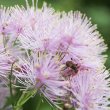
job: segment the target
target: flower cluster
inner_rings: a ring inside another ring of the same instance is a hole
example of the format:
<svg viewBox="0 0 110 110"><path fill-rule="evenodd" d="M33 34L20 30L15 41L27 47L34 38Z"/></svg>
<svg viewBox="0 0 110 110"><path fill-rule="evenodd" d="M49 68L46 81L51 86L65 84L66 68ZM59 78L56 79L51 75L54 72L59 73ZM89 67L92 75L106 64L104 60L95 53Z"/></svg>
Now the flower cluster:
<svg viewBox="0 0 110 110"><path fill-rule="evenodd" d="M64 109L72 108L72 106L76 110L108 110L109 101L108 100L110 96L109 80L109 74L104 65L106 59L106 55L101 54L106 51L107 47L104 43L104 41L97 30L96 25L92 25L90 19L89 19L78 11L65 13L56 12L53 8L49 7L45 2L40 10L37 6L35 8L34 0L31 8L26 0L27 8L16 6L8 8L1 6L0 11L0 76L6 84L9 82L9 76L11 73L13 77L12 80L14 85L24 91L35 90L39 93L43 95L49 102L59 108L61 103Z"/></svg>

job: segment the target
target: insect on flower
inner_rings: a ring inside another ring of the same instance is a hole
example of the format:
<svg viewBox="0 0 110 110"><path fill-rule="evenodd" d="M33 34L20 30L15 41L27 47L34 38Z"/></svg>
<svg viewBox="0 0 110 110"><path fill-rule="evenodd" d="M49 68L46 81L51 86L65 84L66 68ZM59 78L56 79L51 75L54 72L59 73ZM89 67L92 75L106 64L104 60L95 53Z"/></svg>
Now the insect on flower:
<svg viewBox="0 0 110 110"><path fill-rule="evenodd" d="M78 68L76 63L75 65L72 61L67 61L66 63L66 67L67 67L71 68L76 74L78 72Z"/></svg>
<svg viewBox="0 0 110 110"><path fill-rule="evenodd" d="M65 65L67 66L64 66L63 71L61 74L65 77L68 77L76 75L78 72L79 66L72 61L66 61Z"/></svg>
<svg viewBox="0 0 110 110"><path fill-rule="evenodd" d="M105 67L106 55L104 54L107 48L97 29L96 25L92 25L91 21L84 15L77 11L73 13L72 11L68 12L69 13L63 12L57 12L51 7L44 3L42 7L39 10L37 0L32 0L32 6L30 6L28 2L30 0L26 0L26 8L24 7L16 6L8 8L2 8L1 6L0 13L0 71L0 75L1 79L6 79L6 87L3 86L0 91L1 96L5 96L2 99L7 96L2 88L5 89L11 93L11 89L15 89L15 94L18 89L13 88L13 85L23 91L23 98L22 95L16 104L14 104L14 108L21 106L23 105L18 103L22 103L23 100L26 101L24 97L28 99L32 97L27 98L30 94L32 90L37 92L39 95L44 97L50 104L54 106L60 110L68 110L72 109L79 110L108 110L109 101L108 100L110 97L110 87L108 86L110 81L108 71L105 72ZM8 78L11 72L12 80ZM10 92L7 88L9 83ZM2 104L4 107L4 100ZM0 104L0 110L1 108L1 102ZM11 87L11 81L12 83L12 88ZM36 7L34 6L36 2Z"/></svg>

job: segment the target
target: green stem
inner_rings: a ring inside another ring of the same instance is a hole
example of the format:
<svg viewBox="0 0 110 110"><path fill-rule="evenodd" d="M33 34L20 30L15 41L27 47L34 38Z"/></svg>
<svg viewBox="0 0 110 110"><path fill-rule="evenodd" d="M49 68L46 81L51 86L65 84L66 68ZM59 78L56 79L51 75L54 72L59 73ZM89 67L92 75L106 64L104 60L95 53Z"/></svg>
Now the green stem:
<svg viewBox="0 0 110 110"><path fill-rule="evenodd" d="M31 91L26 90L24 91L23 92L21 96L17 102L15 106L15 109L13 110L20 110L25 103L31 98L34 96L32 95L35 95L37 91L38 90L29 90Z"/></svg>
<svg viewBox="0 0 110 110"><path fill-rule="evenodd" d="M18 108L14 108L14 110L20 110L20 108L16 107Z"/></svg>
<svg viewBox="0 0 110 110"><path fill-rule="evenodd" d="M52 110L54 110L52 106L51 109Z"/></svg>
<svg viewBox="0 0 110 110"><path fill-rule="evenodd" d="M41 110L39 109L42 101L43 100L39 99L36 109L37 110Z"/></svg>

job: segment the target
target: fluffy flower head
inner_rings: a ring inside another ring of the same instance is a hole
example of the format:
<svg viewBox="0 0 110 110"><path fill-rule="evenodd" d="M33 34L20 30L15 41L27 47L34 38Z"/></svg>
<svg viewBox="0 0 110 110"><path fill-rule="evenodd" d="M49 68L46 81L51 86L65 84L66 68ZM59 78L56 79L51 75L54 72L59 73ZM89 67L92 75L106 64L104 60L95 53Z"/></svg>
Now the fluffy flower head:
<svg viewBox="0 0 110 110"><path fill-rule="evenodd" d="M110 92L109 84L110 80L106 78L108 78L108 71L106 71L104 72L103 70L96 73L92 72L88 72L86 71L82 73L81 71L77 76L76 76L72 78L71 84L73 97L71 101L72 101L73 106L75 106L76 110L108 110L108 104L109 106L108 97L110 97L109 90Z"/></svg>

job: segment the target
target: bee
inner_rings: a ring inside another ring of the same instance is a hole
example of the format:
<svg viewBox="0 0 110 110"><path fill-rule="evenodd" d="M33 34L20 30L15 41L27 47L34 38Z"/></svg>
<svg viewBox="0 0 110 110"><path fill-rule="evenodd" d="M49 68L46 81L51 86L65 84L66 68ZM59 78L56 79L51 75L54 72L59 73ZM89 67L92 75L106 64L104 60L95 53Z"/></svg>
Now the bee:
<svg viewBox="0 0 110 110"><path fill-rule="evenodd" d="M66 64L66 68L71 68L76 74L78 71L78 65L73 63L72 61L67 61Z"/></svg>
<svg viewBox="0 0 110 110"><path fill-rule="evenodd" d="M78 69L79 69L78 65L76 64L72 61L66 61L65 65L61 72L62 76L66 78L68 78L68 77L76 75L78 73Z"/></svg>

